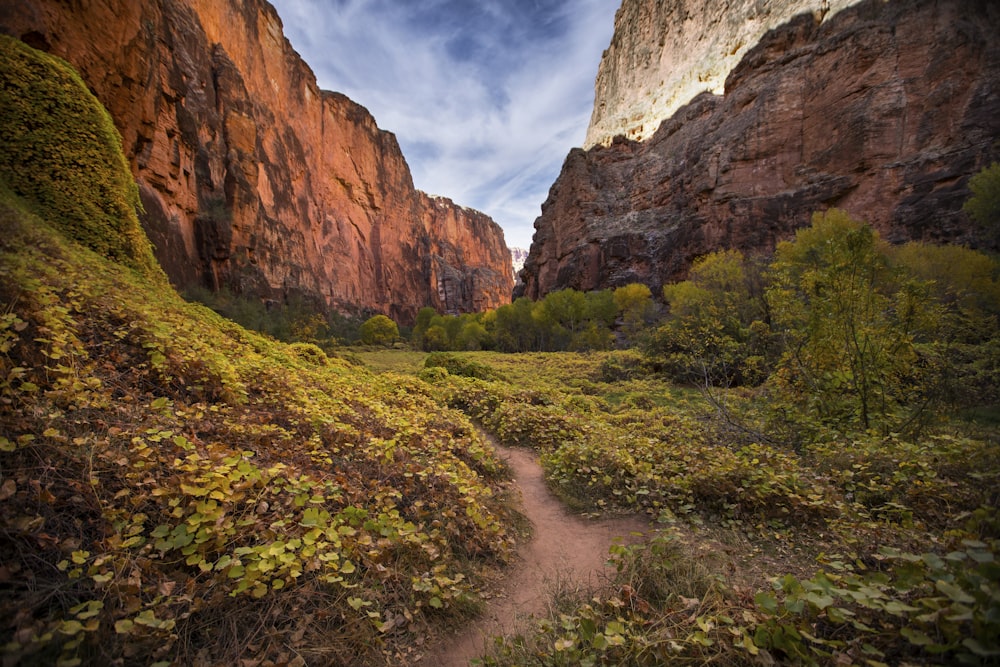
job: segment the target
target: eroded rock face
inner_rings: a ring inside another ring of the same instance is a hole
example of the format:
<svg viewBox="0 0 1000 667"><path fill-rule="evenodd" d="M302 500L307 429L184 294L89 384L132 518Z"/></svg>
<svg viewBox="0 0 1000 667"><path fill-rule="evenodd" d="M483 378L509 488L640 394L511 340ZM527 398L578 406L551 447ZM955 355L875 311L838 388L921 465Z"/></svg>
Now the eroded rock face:
<svg viewBox="0 0 1000 667"><path fill-rule="evenodd" d="M694 258L722 247L767 252L810 220L811 212L836 206L873 225L892 243L915 239L996 248L998 240L983 237L960 209L969 195L968 177L1000 156L1000 7L985 0L916 0L907 2L868 0L820 23L809 13L767 33L728 76L723 97L704 93L674 113L645 143L618 137L609 146L571 152L543 207L525 269L523 294L535 298L565 287L587 290L641 281L654 287L683 277Z"/></svg>
<svg viewBox="0 0 1000 667"><path fill-rule="evenodd" d="M449 199L421 194L421 217L426 233L427 245L422 255L424 274L430 276L431 284L436 290L438 309L449 314L468 312L483 312L511 300L513 275L510 269L506 274L495 268L511 265L511 255L501 236L490 233L497 223L479 211L459 206ZM467 256L471 247L486 257L487 261L479 260L476 266Z"/></svg>
<svg viewBox="0 0 1000 667"><path fill-rule="evenodd" d="M178 287L200 284L278 300L295 292L325 301L330 306L350 310L371 309L408 323L425 304L452 313L507 303L514 282L501 228L485 215L417 192L394 135L379 129L369 112L343 95L319 90L313 73L285 39L278 14L265 0L91 0L82 7L52 0L25 0L0 7L0 29L70 61L108 109L121 132L146 211L142 221L170 278Z"/></svg>
<svg viewBox="0 0 1000 667"><path fill-rule="evenodd" d="M625 0L616 14L613 38L600 63L595 86L595 105L584 146L607 145L618 135L638 141L650 138L662 122L703 91L722 95L728 74L767 31L783 24L802 13L812 13L817 22L827 19L859 0Z"/></svg>

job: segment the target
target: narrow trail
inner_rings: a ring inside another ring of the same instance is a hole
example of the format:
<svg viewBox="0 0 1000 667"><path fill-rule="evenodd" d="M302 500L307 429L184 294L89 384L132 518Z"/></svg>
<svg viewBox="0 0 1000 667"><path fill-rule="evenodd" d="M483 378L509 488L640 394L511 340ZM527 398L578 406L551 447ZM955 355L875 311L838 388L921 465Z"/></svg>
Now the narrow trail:
<svg viewBox="0 0 1000 667"><path fill-rule="evenodd" d="M628 543L636 541L636 534L650 531L650 525L637 517L620 517L598 520L590 520L571 513L546 487L542 470L533 452L493 444L512 470L516 488L520 488L522 499L521 510L533 524L532 540L520 548L518 560L502 585L500 593L488 602L483 614L478 620L430 651L418 664L436 667L467 667L470 660L478 657L493 636L513 630L519 621L544 613L554 582L570 582L582 584L597 584L614 571L606 566L609 547L617 537Z"/></svg>

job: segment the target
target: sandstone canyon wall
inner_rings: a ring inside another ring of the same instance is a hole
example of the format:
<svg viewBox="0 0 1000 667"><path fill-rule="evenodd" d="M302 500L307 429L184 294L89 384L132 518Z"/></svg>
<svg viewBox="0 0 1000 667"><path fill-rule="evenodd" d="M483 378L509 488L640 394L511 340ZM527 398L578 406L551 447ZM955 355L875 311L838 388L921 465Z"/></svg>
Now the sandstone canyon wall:
<svg viewBox="0 0 1000 667"><path fill-rule="evenodd" d="M406 323L425 304L450 313L482 309L508 302L513 284L510 259L500 228L485 215L417 192L394 135L379 129L369 112L344 96L319 89L314 74L287 42L276 10L263 0L88 0L84 2L22 0L0 4L0 29L71 62L114 118L139 185L145 212L141 219L169 276L178 287L200 284L278 300L295 293L319 299L338 309L380 311Z"/></svg>
<svg viewBox="0 0 1000 667"><path fill-rule="evenodd" d="M999 239L984 238L962 211L969 176L1000 156L1000 5L985 0L867 0L823 20L809 12L767 32L728 75L723 97L704 92L661 123L653 136L640 143L619 135L608 145L571 152L543 207L518 292L534 298L565 287L587 290L641 281L654 288L682 277L694 258L722 247L765 252L808 222L813 211L837 206L874 225L889 241L921 240L964 243L996 250ZM625 0L618 21L627 8L682 4L684 0ZM647 48L658 48L656 34Z"/></svg>
<svg viewBox="0 0 1000 667"><path fill-rule="evenodd" d="M817 21L825 20L859 0L667 0L635 2L626 0L616 14L612 41L602 58L595 83L595 103L584 146L607 145L617 135L640 142L652 136L662 121L703 91L722 95L727 75L769 29L784 24L801 13L812 13Z"/></svg>

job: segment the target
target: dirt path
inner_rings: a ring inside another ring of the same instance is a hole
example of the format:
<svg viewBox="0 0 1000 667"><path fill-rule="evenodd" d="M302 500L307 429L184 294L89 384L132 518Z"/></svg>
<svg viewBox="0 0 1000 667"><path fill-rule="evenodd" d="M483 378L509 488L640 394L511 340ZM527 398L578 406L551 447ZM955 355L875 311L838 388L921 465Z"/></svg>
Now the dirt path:
<svg viewBox="0 0 1000 667"><path fill-rule="evenodd" d="M554 583L571 581L578 584L598 583L614 570L606 567L609 546L616 537L629 543L638 539L634 533L649 531L649 525L638 518L630 517L599 520L590 520L570 513L545 485L542 470L533 453L526 450L503 447L494 443L499 453L510 465L516 486L520 488L522 497L522 511L532 523L534 531L531 541L521 547L518 560L505 582L501 593L488 602L482 617L459 634L445 640L417 664L437 667L467 667L471 659L478 657L491 637L512 630L519 621L544 613Z"/></svg>

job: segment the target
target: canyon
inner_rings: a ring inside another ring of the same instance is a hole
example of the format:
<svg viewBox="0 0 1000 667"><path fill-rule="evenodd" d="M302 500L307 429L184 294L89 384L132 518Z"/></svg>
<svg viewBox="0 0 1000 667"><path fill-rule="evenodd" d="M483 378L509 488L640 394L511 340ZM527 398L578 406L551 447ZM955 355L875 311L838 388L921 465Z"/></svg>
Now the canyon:
<svg viewBox="0 0 1000 667"><path fill-rule="evenodd" d="M654 288L683 277L694 259L717 249L738 248L747 253L765 253L809 222L812 212L837 207L870 224L892 243L920 240L997 250L999 239L987 237L962 210L969 177L1000 157L1000 7L984 0L866 0L848 7L824 3L786 20L774 2L765 4L715 0L696 7L693 3L624 0L616 20L616 32L601 64L587 149L571 150L536 222L533 243L516 292L536 299L558 289L592 290L642 282ZM690 72L706 89L672 111L659 103L670 59L705 65L673 73L680 80ZM782 23L769 26L731 69L724 61L743 48L741 35L723 9ZM727 72L722 96L712 92L723 72ZM678 36L687 35L691 54L678 47ZM707 34L691 42L698 26Z"/></svg>
<svg viewBox="0 0 1000 667"><path fill-rule="evenodd" d="M799 14L810 13L818 20L826 20L858 0L772 0L766 3L755 0L672 0L668 2L638 2L625 0L617 12L612 40L601 60L595 83L595 103L584 146L609 145L616 135L639 141L650 138L661 122L701 92L723 93L727 75L768 30L787 22Z"/></svg>
<svg viewBox="0 0 1000 667"><path fill-rule="evenodd" d="M312 71L288 43L276 10L264 0L95 0L85 3L27 0L0 5L0 30L70 62L113 117L138 184L144 210L139 216L165 271L179 290L198 285L278 302L296 295L348 313L380 312L408 324L423 305L452 313L480 311L508 303L513 286L511 259L500 227L484 214L418 191L394 135L381 129L366 108L338 93L321 90Z"/></svg>

